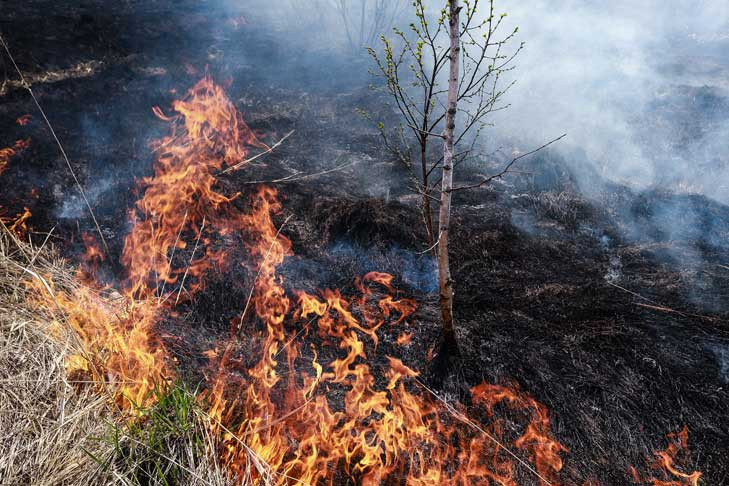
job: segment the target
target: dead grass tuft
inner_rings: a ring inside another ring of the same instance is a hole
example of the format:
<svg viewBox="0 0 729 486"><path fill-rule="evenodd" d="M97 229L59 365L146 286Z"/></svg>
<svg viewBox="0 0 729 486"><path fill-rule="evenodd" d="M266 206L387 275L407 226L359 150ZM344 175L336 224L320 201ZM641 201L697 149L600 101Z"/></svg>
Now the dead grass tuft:
<svg viewBox="0 0 729 486"><path fill-rule="evenodd" d="M38 247L22 242L2 225L0 229L0 485L171 484L195 486L232 484L224 470L215 459L218 448L208 419L200 410L192 394L176 387L160 393L155 406L142 410L132 419L116 410L113 400L99 392L98 386L80 381L66 372L65 364L69 356L83 354L79 339L67 325L60 309L42 308L32 304L32 292L50 288L44 282L52 280L56 289L79 288L70 266L46 245ZM28 281L41 285L27 286Z"/></svg>

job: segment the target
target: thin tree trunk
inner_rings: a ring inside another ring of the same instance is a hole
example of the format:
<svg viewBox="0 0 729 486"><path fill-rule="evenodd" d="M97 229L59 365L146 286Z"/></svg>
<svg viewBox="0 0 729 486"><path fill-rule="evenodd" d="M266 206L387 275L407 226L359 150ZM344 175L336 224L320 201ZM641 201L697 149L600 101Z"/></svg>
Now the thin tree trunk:
<svg viewBox="0 0 729 486"><path fill-rule="evenodd" d="M459 0L450 0L450 16L449 20L450 34L450 67L448 85L447 109L445 121L444 140L444 150L441 197L439 217L438 255L439 277L439 296L442 318L444 344L457 347L454 327L453 308L453 281L451 275L449 261L449 233L451 206L451 196L453 184L454 132L456 119L458 90L460 49L460 28L459 15L460 11Z"/></svg>
<svg viewBox="0 0 729 486"><path fill-rule="evenodd" d="M427 236L427 242L428 248L433 248L435 243L433 223L433 218L429 190L427 163L427 148L423 139L421 142L421 156L422 182L422 198L423 214L425 221Z"/></svg>

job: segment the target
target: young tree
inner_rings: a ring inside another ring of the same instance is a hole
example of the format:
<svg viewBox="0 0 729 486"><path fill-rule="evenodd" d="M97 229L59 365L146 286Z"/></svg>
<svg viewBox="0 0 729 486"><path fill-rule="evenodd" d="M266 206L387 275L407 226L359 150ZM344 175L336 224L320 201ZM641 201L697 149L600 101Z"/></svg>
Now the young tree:
<svg viewBox="0 0 729 486"><path fill-rule="evenodd" d="M444 352L457 352L453 311L453 283L449 262L449 237L452 192L482 186L508 173L517 160L534 152L516 157L496 174L479 176L479 180L457 187L453 187L453 173L456 166L474 155L474 147L490 113L509 107L500 100L514 82L501 86L504 75L513 68L512 62L523 47L523 42L509 52L507 46L517 34L518 27L499 37L499 31L506 14L495 15L495 0L462 0L446 0L443 8L432 17L426 8L426 0L413 0L415 20L406 31L395 28L393 37L381 36L383 50L367 48L376 65L375 73L384 80L383 89L394 102L404 121L393 130L380 122L378 126L385 145L410 171L414 191L419 193L429 252L437 248L439 275L439 298L442 314ZM436 234L432 206L440 204ZM413 156L412 141L416 142L417 158ZM457 153L456 147L465 142L467 147ZM440 142L443 143L441 155L435 155Z"/></svg>
<svg viewBox="0 0 729 486"><path fill-rule="evenodd" d="M382 35L383 48L382 53L371 46L368 50L377 67L375 74L383 77L385 90L405 120L395 131L397 138L393 139L392 130L380 123L379 128L385 144L411 172L414 189L421 197L421 206L429 248L434 248L438 236L434 230L432 205L438 202L437 195L442 159L433 156L433 139L441 140L443 124L447 111L443 98L449 90L442 85L450 64L450 20L453 12L461 13L459 4L454 11L450 2L431 20L424 0L415 0L413 4L415 20L407 31L395 28L393 38ZM458 23L459 47L458 53L463 69L458 75L457 103L463 103L459 111L466 119L462 129L454 135L454 146L468 136L472 143L485 125L485 119L490 112L507 107L498 103L510 84L499 90L501 78L511 68L510 64L521 49L521 45L508 55L504 53L507 45L517 33L517 28L500 39L495 38L506 14L494 16L494 0L489 0L487 14L478 20L480 0L465 3L464 21ZM406 135L409 131L417 144L417 161L413 160L411 146ZM459 162L471 153L472 145L467 150L453 155Z"/></svg>
<svg viewBox="0 0 729 486"><path fill-rule="evenodd" d="M457 349L453 315L453 283L450 270L449 251L449 236L451 205L451 195L453 186L454 134L458 104L458 87L460 64L460 30L459 19L461 7L458 0L449 0L449 23L449 69L447 103L446 108L443 150L442 183L439 218L438 259L439 279L439 301L441 309L444 343L447 347Z"/></svg>

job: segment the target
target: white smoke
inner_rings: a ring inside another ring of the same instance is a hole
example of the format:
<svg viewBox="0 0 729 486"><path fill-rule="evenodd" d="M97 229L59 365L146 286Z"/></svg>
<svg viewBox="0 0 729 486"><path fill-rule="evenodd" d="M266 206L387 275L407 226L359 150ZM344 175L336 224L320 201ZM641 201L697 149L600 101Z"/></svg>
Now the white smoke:
<svg viewBox="0 0 729 486"><path fill-rule="evenodd" d="M619 0L608 2L577 0L554 2L543 0L503 0L498 7L508 13L508 28L518 25L526 47L517 60L518 67L513 74L517 83L507 96L512 108L495 117L496 133L527 144L548 140L558 132L569 133L559 150L575 163L591 163L605 178L639 187L657 185L704 194L724 202L729 201L729 113L714 113L723 98L729 99L729 2L722 0L687 1L683 0ZM582 181L585 189L590 189L591 181ZM576 160L573 156L577 151L585 155Z"/></svg>

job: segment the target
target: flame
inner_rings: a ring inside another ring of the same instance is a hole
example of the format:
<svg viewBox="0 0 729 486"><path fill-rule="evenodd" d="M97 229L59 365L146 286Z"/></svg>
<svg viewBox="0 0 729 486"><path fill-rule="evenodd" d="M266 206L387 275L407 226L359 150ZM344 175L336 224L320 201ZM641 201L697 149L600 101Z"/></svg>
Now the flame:
<svg viewBox="0 0 729 486"><path fill-rule="evenodd" d="M28 207L24 207L23 212L18 214L14 217L10 217L4 216L4 210L0 207L0 222L8 226L9 230L19 236L24 236L29 230L27 223L32 214ZM16 141L13 146L0 149L0 176L6 170L12 157L16 156L20 152L30 146L30 139Z"/></svg>
<svg viewBox="0 0 729 486"><path fill-rule="evenodd" d="M222 235L228 230L225 225L232 207L222 207L238 196L226 197L215 190L215 173L226 164L236 163L245 158L247 145L261 146L221 89L206 76L190 90L186 99L174 102L173 108L179 115L167 118L158 107L153 110L157 116L172 123L173 133L152 145L157 157L154 176L141 180L144 194L130 214L133 229L126 238L121 260L127 270L127 276L117 303L121 310L110 308L100 296L113 290L93 287L55 292L51 296L41 291L43 305L60 307L83 342L84 356L75 356L66 364L70 371L92 370L94 377L106 390L111 389L119 404L124 408L150 402L153 388L174 376L164 345L155 332L155 325L171 303L170 296L191 295L202 287L202 275L216 263L223 263L224 252L207 248L198 255L193 252L187 261L179 262L173 258L176 250L180 254L187 246L187 236L206 248L215 231ZM84 271L91 276L104 255L90 235L82 235L86 249Z"/></svg>
<svg viewBox="0 0 729 486"><path fill-rule="evenodd" d="M27 114L21 116L16 119L16 123L21 126L26 126L31 120L33 115Z"/></svg>
<svg viewBox="0 0 729 486"><path fill-rule="evenodd" d="M83 286L78 288L57 291L50 295L39 290L38 295L43 295L47 299L41 303L47 307L51 304L63 310L68 324L75 330L83 343L84 353L70 356L66 365L68 372L89 371L94 380L113 394L119 404L126 409L134 405L144 405L150 403L150 391L167 379L171 373L167 367L164 347L148 330L158 320L157 309L146 301L136 301L119 298L112 300L113 306L97 290L90 287Z"/></svg>
<svg viewBox="0 0 729 486"><path fill-rule="evenodd" d="M661 478L654 477L645 479L641 477L637 470L633 467L629 468L635 484L648 484L652 486L699 486L699 481L702 475L701 471L694 471L690 473L686 473L679 469L678 463L679 457L688 458L689 453L688 444L688 427L684 426L680 432L668 434L669 443L665 450L655 452L656 458L651 464L651 467Z"/></svg>
<svg viewBox="0 0 729 486"><path fill-rule="evenodd" d="M73 327L81 337L88 354L98 361L93 367L105 371L104 384L112 383L118 402L125 408L132 404L144 404L153 399L150 393L154 387L170 379L174 374L164 345L155 332L155 324L172 303L171 296L190 296L203 287L203 274L215 264L223 264L225 252L207 247L215 233L222 235L228 231L226 224L235 212L229 203L238 196L227 197L215 190L215 173L226 164L236 163L245 158L248 145L261 146L221 89L207 75L189 91L187 97L172 104L179 116L167 117L156 106L153 111L160 118L172 123L172 134L152 145L158 157L153 176L142 180L143 195L130 215L132 230L125 240L121 260L127 270L126 280L120 291L122 313L113 313L90 291L70 296L64 293L57 295L55 304L65 310ZM105 258L91 235L84 235L86 271L92 275L97 264ZM190 255L180 262L174 259L175 251L180 255L188 246L187 237L196 243ZM78 368L80 360L76 358L69 366ZM196 254L198 244L205 249Z"/></svg>
<svg viewBox="0 0 729 486"><path fill-rule="evenodd" d="M215 213L205 212L205 216L214 222L210 228L243 233L254 280L250 309L246 304L241 316L231 323L231 339L219 347L225 352L210 352L211 370L216 370L206 396L210 414L225 440L221 459L239 476L251 471L252 454L260 464L266 464L276 484L288 484L291 479L312 485L322 481L332 484L345 476L364 484L377 484L389 477L405 476L407 484L471 483L475 480L514 485L512 459L474 427L454 422L450 408L433 399L416 381L418 373L393 356L387 358L388 365L372 368L367 357L375 354L382 330L406 322L416 310L415 301L399 297L391 275L372 272L355 281L356 296L346 296L334 288L312 294L297 291L295 301L288 296L276 268L291 254L291 243L277 228L273 219L283 211L275 190L262 186L250 199L250 212L246 215L223 209L226 220L215 219ZM549 421L545 407L522 393L518 393L519 405L532 411L531 422L514 446L533 455L537 469L557 485L562 462L558 454L567 450L549 437ZM262 350L256 364L246 370L235 349L242 331L255 341L253 348ZM205 117L199 112L186 109L179 113L202 124ZM222 209L233 199L214 194L214 202ZM215 170L221 168L229 151L221 148ZM492 391L484 386L473 393L484 399ZM500 428L496 420L482 426L496 433ZM305 347L302 335L309 336L310 345ZM207 156L194 157L205 165ZM201 102L197 108L207 110L209 105ZM341 398L332 402L329 395L335 394ZM227 119L239 120L231 113Z"/></svg>
<svg viewBox="0 0 729 486"><path fill-rule="evenodd" d="M11 147L0 148L0 175L6 170L8 165L11 158L15 156L21 151L29 147L30 145L30 139L26 139L24 140L17 140Z"/></svg>
<svg viewBox="0 0 729 486"><path fill-rule="evenodd" d="M153 176L141 180L142 195L129 215L133 228L126 238L121 258L126 271L124 283L118 292L108 288L62 289L45 292L43 305L61 307L84 344L85 354L70 358L66 365L71 372L90 373L103 387L111 386L121 406L149 401L151 388L175 375L171 361L155 327L162 315L175 315L174 305L203 289L209 272L226 270L234 252L245 252L251 288L250 300L240 303L241 314L231 322L230 337L204 353L210 362L208 383L200 397L222 440L220 459L237 476L251 475L257 483L339 484L350 481L373 486L392 479L408 485L477 484L517 485L513 453L533 463L544 484L559 485L564 447L551 436L547 408L516 387L482 384L472 389L473 408L443 402L421 383L418 372L395 356L376 357L382 338L405 346L413 337L401 327L413 327L417 306L394 286L394 276L373 271L354 281L354 296L335 289L287 292L277 268L293 254L291 242L276 224L284 211L276 190L262 185L249 198L248 210L243 212L240 194L224 195L216 176L223 169L244 161L251 146L265 149L221 88L207 75L172 105L173 116L155 107L155 116L170 124L170 134L151 145L157 157ZM93 264L105 258L88 235L85 239L87 260ZM508 427L495 411L502 404L514 413L516 424ZM241 336L252 344L246 353L240 349ZM515 428L523 430L518 436L503 431ZM117 296L115 305L108 304L111 295ZM231 242L243 241L242 250Z"/></svg>
<svg viewBox="0 0 729 486"><path fill-rule="evenodd" d="M17 214L15 218L9 220L10 225L8 229L17 235L22 236L26 234L29 230L27 222L32 216L31 212L26 206L22 213Z"/></svg>
<svg viewBox="0 0 729 486"><path fill-rule="evenodd" d="M173 102L173 108L179 115L168 117L156 106L153 111L161 119L171 122L172 134L152 144L157 158L153 176L143 179L144 194L130 215L133 229L126 239L121 260L128 270L127 284L132 294L138 297L158 297L160 283L172 293L172 287L178 285L177 291L184 290L190 295L202 287L202 275L216 263L223 263L224 254L208 246L214 233L225 234L234 229L226 223L233 219L234 208L230 204L238 195L226 196L216 190L216 175L223 167L245 160L248 146L262 146L220 87L214 84L208 75L188 91L187 98ZM186 236L207 248L203 254L192 255L190 260L176 265L170 256L188 247ZM187 273L185 283L180 280Z"/></svg>

